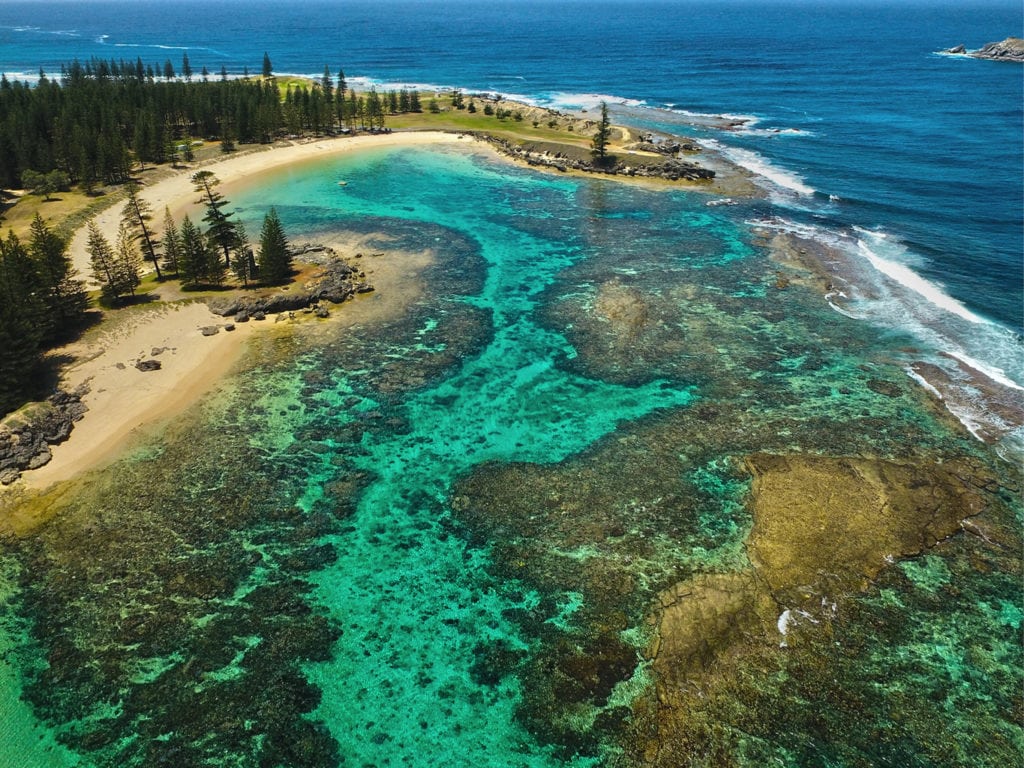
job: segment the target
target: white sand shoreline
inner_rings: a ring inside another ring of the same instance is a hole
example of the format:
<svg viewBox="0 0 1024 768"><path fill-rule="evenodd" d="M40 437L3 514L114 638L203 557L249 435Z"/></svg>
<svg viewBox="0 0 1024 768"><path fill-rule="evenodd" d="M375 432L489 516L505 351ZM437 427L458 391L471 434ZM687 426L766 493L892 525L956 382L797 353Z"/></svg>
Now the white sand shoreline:
<svg viewBox="0 0 1024 768"><path fill-rule="evenodd" d="M233 331L203 337L202 327L225 324L225 318L214 315L203 302L161 304L149 309L121 310L132 314L120 315L92 341L73 344L54 352L71 356L78 360L63 371L60 384L69 391L87 382L90 390L82 399L88 409L67 440L51 447L52 460L36 470L26 470L13 487L38 491L114 460L138 436L188 408L236 366L241 356L245 340L262 328L272 327L272 322L239 324ZM234 156L201 167L216 174L224 185L239 184L274 168L371 148L453 144L467 141L458 135L439 132L408 132L317 140ZM151 204L159 228L165 206L175 214L198 207L190 179L196 168L190 168L142 189L141 196ZM73 238L70 250L73 263L83 277L89 273L85 226ZM117 203L93 218L105 236L114 241L122 208ZM135 361L152 358L161 361L160 370L142 371L135 368Z"/></svg>
<svg viewBox="0 0 1024 768"><path fill-rule="evenodd" d="M266 323L248 323L207 338L199 332L203 326L224 324L224 318L212 314L203 302L161 304L150 310L136 309L134 315L101 330L98 340L54 351L80 360L63 370L61 385L69 391L88 381L91 390L82 398L88 410L66 441L51 447L52 460L41 468L25 471L15 486L38 491L114 460L139 435L190 407L236 365L242 353L245 339ZM228 199L244 184L259 184L263 175L273 170L369 149L437 145L467 145L512 164L517 163L470 134L435 131L407 131L391 133L316 139L241 153L188 168L141 188L140 196L150 204L154 214L154 229L161 231L165 207L179 223L184 212L200 218L202 209L190 178L198 170L210 170L220 181ZM87 228L83 225L74 235L68 249L78 276L86 278L91 272L86 244ZM118 201L92 218L109 241L116 241L122 205ZM160 370L143 372L135 369L134 362L163 347Z"/></svg>
<svg viewBox="0 0 1024 768"><path fill-rule="evenodd" d="M140 197L149 203L153 211L155 229L162 230L164 209L168 207L179 224L182 213L193 214L202 210L190 178L198 169L215 173L223 186L236 186L251 177L280 167L372 148L454 144L472 142L481 147L489 146L470 137L437 131L410 131L312 140L224 157L214 162L184 169L179 173L144 187L140 191ZM91 270L87 248L87 229L83 226L76 231L69 246L71 259L81 278L88 279ZM123 205L119 201L91 219L111 242L115 241Z"/></svg>
<svg viewBox="0 0 1024 768"><path fill-rule="evenodd" d="M62 387L72 390L85 383L90 390L81 399L88 409L64 442L51 447L52 460L38 469L22 472L21 487L39 490L115 459L147 426L160 423L190 406L236 365L244 346L244 340L256 330L255 324L238 325L234 331L220 330L215 336L202 336L201 327L224 324L224 318L217 317L201 302L168 304L141 310L108 330L101 330L98 340L68 346L81 362L72 365L62 376ZM160 370L142 371L134 366L138 360L159 360Z"/></svg>

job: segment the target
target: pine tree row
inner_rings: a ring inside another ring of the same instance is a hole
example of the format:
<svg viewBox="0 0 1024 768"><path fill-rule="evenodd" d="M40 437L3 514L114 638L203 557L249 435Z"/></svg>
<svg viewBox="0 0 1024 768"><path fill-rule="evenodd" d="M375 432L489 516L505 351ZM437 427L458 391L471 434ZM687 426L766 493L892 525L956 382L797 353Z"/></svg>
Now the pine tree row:
<svg viewBox="0 0 1024 768"><path fill-rule="evenodd" d="M286 282L293 274L292 253L280 219L273 208L265 215L256 254L241 223L233 220L234 213L227 210L228 203L217 190L219 180L209 171L200 171L191 178L205 208L205 231L186 216L178 226L166 210L161 234L154 228L152 210L133 184L129 187L115 243L111 243L92 220L88 224L87 246L94 280L100 285L100 304L110 307L130 302L141 282L144 261L149 261L159 277L175 275L186 289L222 286L230 270L244 287L254 283L274 285ZM52 230L37 213L25 243L12 232L0 240L0 415L14 409L37 393L42 356L47 349L68 340L82 326L90 301L83 282L77 278L68 253L68 242Z"/></svg>
<svg viewBox="0 0 1024 768"><path fill-rule="evenodd" d="M218 190L219 180L211 171L199 171L192 176L193 186L206 210L201 220L208 226L205 231L186 215L178 225L166 208L161 237L152 226L153 213L149 204L139 196L137 184L129 186L116 244L112 246L93 222L89 223L88 251L94 279L101 285L101 302L108 306L123 303L135 295L143 261L149 261L158 277L171 276L180 279L183 288L192 289L223 286L231 272L246 288L251 283L277 285L289 279L293 271L291 251L276 210L272 207L264 219L258 252L254 253L242 223L233 219L234 212L227 210L228 202Z"/></svg>
<svg viewBox="0 0 1024 768"><path fill-rule="evenodd" d="M190 159L193 138L219 140L224 150L233 150L235 143L269 143L282 134L325 133L339 128L381 130L388 114L420 111L419 94L411 90L357 93L348 88L343 71L332 77L328 67L312 86L289 87L282 98L266 56L262 79L231 79L223 69L219 79L210 79L204 67L201 79L195 79L185 53L179 78L169 60L165 64L163 81L155 68L136 62L94 60L84 65L77 62L63 68L60 81L47 78L43 72L36 87L0 76L0 188L31 186L42 192L72 183L81 185L87 192L99 185L127 182L133 163L159 163Z"/></svg>
<svg viewBox="0 0 1024 768"><path fill-rule="evenodd" d="M27 243L23 243L10 231L6 239L0 238L0 413L4 413L20 405L32 393L44 349L66 339L82 325L88 305L88 297L83 283L76 278L68 253L68 243L45 224L38 214L32 222Z"/></svg>

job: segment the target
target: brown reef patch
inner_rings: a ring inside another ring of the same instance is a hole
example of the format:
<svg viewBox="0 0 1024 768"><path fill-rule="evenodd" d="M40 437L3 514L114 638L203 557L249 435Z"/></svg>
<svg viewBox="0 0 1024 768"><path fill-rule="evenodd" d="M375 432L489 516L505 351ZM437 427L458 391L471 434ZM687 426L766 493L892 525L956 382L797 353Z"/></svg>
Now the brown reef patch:
<svg viewBox="0 0 1024 768"><path fill-rule="evenodd" d="M790 610L813 624L828 623L845 596L867 586L888 563L928 550L966 526L966 520L986 511L1000 482L976 460L955 459L939 464L908 464L872 459L754 454L745 463L753 477L750 505L754 522L746 544L752 567L742 572L697 575L662 592L650 621L655 630L647 653L652 662L656 691L655 700L639 700L638 717L651 717L657 722L636 762L656 766L673 765L693 748L693 696L731 685L730 661L784 641L788 622L781 613Z"/></svg>
<svg viewBox="0 0 1024 768"><path fill-rule="evenodd" d="M971 467L964 461L954 461L945 465L905 464L867 459L756 455L746 461L754 476L753 497L754 526L747 544L751 561L776 594L791 599L790 591L816 587L825 577L845 588L858 586L896 558L916 554L960 529L961 520L978 515L986 506L975 484L990 482L979 477L980 467Z"/></svg>

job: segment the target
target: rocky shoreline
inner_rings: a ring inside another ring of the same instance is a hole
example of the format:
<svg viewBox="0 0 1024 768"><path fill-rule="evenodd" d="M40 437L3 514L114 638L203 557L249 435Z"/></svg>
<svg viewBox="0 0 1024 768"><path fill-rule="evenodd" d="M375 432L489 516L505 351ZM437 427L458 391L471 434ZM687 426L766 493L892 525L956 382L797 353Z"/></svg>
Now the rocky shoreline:
<svg viewBox="0 0 1024 768"><path fill-rule="evenodd" d="M304 284L294 284L268 295L238 295L207 300L210 311L223 317L232 317L235 323L264 319L271 314L277 314L279 318L300 310L321 317L329 317L328 304L340 304L358 294L374 291L363 271L345 261L332 248L322 245L308 244L294 249L293 256L304 263L319 267ZM88 407L81 399L91 391L87 383L71 391L58 389L44 401L32 403L0 420L0 485L9 486L19 479L23 472L37 469L49 463L52 457L51 447L67 440L78 421L82 419ZM138 360L134 367L143 372L161 369L159 360ZM212 335L220 331L220 326L208 326L199 330L205 335ZM234 324L227 324L223 329L234 330Z"/></svg>
<svg viewBox="0 0 1024 768"><path fill-rule="evenodd" d="M1008 37L1002 41L989 43L977 50L968 50L962 43L943 52L947 54L965 56L971 58L1000 61L1007 61L1024 62L1024 39L1015 37Z"/></svg>
<svg viewBox="0 0 1024 768"><path fill-rule="evenodd" d="M19 479L23 471L34 470L47 464L52 458L50 447L66 440L71 433L75 422L80 421L88 409L81 399L90 390L86 384L70 392L58 390L43 402L31 404L0 421L0 485L7 486Z"/></svg>
<svg viewBox="0 0 1024 768"><path fill-rule="evenodd" d="M534 167L548 168L561 172L576 171L593 174L614 175L641 178L653 178L674 181L709 181L715 178L716 172L680 157L683 151L693 151L694 147L677 143L661 146L649 142L632 145L631 149L651 152L658 156L651 156L648 162L641 162L646 157L633 154L609 156L610 163L598 164L584 148L571 145L542 146L537 144L519 144L509 140L484 133L476 133L475 138L489 143L501 154Z"/></svg>

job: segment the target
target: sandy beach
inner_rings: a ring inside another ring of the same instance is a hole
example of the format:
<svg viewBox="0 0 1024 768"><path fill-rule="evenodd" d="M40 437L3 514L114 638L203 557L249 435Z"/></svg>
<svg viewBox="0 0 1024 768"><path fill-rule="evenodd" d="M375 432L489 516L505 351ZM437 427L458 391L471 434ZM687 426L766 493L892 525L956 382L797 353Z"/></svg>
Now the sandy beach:
<svg viewBox="0 0 1024 768"><path fill-rule="evenodd" d="M193 404L237 364L249 336L274 327L273 320L238 324L232 332L223 329L227 319L213 314L203 302L166 304L115 313L96 336L56 351L76 360L64 370L60 385L69 391L87 382L90 391L82 399L89 409L66 441L51 447L52 460L36 470L26 471L16 486L37 491L113 460L148 428L164 422ZM258 180L258 174L286 165L373 147L448 144L469 141L453 134L437 132L412 132L311 141L230 157L201 167L216 174L225 187ZM162 224L162 212L167 206L178 219L182 213L200 209L189 177L197 170L194 166L143 189L142 196L152 205L158 225ZM74 234L70 253L80 275L89 275L89 261L85 246L85 227ZM109 240L115 240L122 206L114 205L94 219ZM370 278L381 288L399 273L378 262ZM150 359L160 361L159 370L139 371L135 362ZM203 336L202 327L221 326L217 335ZM373 316L369 301L356 314ZM409 288L395 284L400 292Z"/></svg>
<svg viewBox="0 0 1024 768"><path fill-rule="evenodd" d="M199 170L212 171L221 182L222 188L229 188L248 181L252 176L288 165L312 161L371 148L452 144L472 142L473 138L437 131L367 135L311 140L228 156L215 162L192 166L175 175L143 188L139 196L151 205L157 230L162 230L164 211L168 207L178 223L186 212L194 219L200 218L202 209L190 177ZM74 266L82 278L88 280L91 271L87 247L87 230L83 226L73 236L69 250ZM118 202L92 219L111 242L115 242L123 204ZM482 142L474 142L481 147L488 146Z"/></svg>
<svg viewBox="0 0 1024 768"><path fill-rule="evenodd" d="M236 364L246 338L258 330L255 323L237 325L233 331L221 330L213 336L202 336L202 327L225 324L225 319L212 314L202 302L138 309L133 317L121 318L109 329L102 329L97 340L72 345L62 351L80 360L65 372L61 384L69 390L86 383L90 390L82 399L89 409L65 442L51 447L52 460L41 468L23 473L24 487L42 489L54 482L70 479L82 471L100 466L126 448L146 425L157 423L178 413L196 400ZM145 371L135 368L136 361L158 360L160 369Z"/></svg>
<svg viewBox="0 0 1024 768"><path fill-rule="evenodd" d="M51 447L52 460L41 468L24 472L19 487L39 490L110 462L150 426L158 425L193 404L236 364L242 353L245 339L260 328L273 327L273 322L240 324L234 331L203 337L201 327L225 324L225 318L214 315L203 302L162 304L151 309L137 309L130 315L115 312L94 340L57 351L76 360L63 371L61 386L70 391L87 382L90 391L82 398L88 410L66 441ZM198 221L203 211L190 178L199 169L215 173L227 198L246 185L259 183L262 175L285 166L299 165L372 148L456 144L471 144L513 164L490 145L468 135L434 131L418 131L309 140L249 151L189 167L142 188L140 196L152 206L155 229L161 230L165 207L179 223L185 213ZM409 281L409 267L430 256L403 254L401 271L377 260L370 278L377 288L401 296L416 289ZM90 274L86 226L77 230L68 249L75 268L84 279ZM115 203L92 219L110 242L115 242L123 205ZM336 314L368 319L376 312L387 311L392 302L361 303L360 309L348 306ZM151 357L160 361L160 370L138 371L134 363ZM302 233L292 233L292 240L302 241Z"/></svg>

